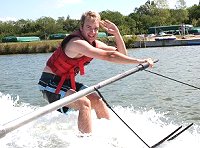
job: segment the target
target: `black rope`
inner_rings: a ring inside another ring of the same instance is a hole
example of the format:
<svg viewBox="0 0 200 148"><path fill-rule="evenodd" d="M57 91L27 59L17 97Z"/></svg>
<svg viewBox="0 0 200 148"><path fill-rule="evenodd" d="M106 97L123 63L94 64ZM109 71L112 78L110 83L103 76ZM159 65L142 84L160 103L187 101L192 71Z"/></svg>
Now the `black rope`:
<svg viewBox="0 0 200 148"><path fill-rule="evenodd" d="M200 91L200 88L190 84L177 80L163 75L158 73L147 70L143 70L153 74L163 77L176 82L186 85L192 87L196 89L199 89Z"/></svg>
<svg viewBox="0 0 200 148"><path fill-rule="evenodd" d="M179 126L179 127L167 136L152 146L150 147L153 148L154 148L160 145L164 142L170 137L174 134L180 129L183 127L181 126Z"/></svg>
<svg viewBox="0 0 200 148"><path fill-rule="evenodd" d="M172 137L169 139L167 140L169 141L174 139L182 133L193 125L193 123L192 123L185 128Z"/></svg>
<svg viewBox="0 0 200 148"><path fill-rule="evenodd" d="M99 91L95 86L94 88L95 90L102 99L104 102L108 107L109 108L110 108L113 113L128 127L142 142L149 148L151 148L137 133L121 118L112 108L107 102Z"/></svg>

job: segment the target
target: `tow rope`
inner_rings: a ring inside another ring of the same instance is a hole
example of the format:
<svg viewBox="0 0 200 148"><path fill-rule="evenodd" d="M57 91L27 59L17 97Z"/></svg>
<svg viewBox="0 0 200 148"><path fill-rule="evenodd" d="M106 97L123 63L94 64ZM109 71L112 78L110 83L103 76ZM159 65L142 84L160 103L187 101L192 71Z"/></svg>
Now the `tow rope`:
<svg viewBox="0 0 200 148"><path fill-rule="evenodd" d="M112 108L108 103L103 96L96 87L95 89L94 87L95 90L102 99L109 109L124 123L138 138L149 148L154 148L160 145L166 141L169 141L174 139L179 136L179 135L185 131L193 125L193 123L192 123L180 131L180 128L181 130L182 126L180 126L164 138L162 139L158 142L152 146L149 146L135 131L120 117Z"/></svg>
<svg viewBox="0 0 200 148"><path fill-rule="evenodd" d="M167 140L172 140L174 139L186 130L193 125L193 123L188 126L182 130L181 131L179 130L183 127L181 126L179 127L163 139L158 142L152 146L149 146L133 129L116 113L106 101L103 96L99 93L98 89L103 87L114 82L130 75L139 71L140 71L144 70L151 73L170 79L186 85L200 89L200 88L176 80L150 71L145 70L145 69L149 67L149 63L143 63L145 64L140 64L134 68L103 81L95 85L89 87L64 98L47 105L35 111L20 117L7 123L3 125L0 125L0 138L4 137L8 133L42 116L58 109L62 107L75 101L81 97L85 96L90 93L96 91L100 96L106 104L115 114L142 142L149 148L154 148L158 146ZM155 60L154 63L158 62L158 60Z"/></svg>
<svg viewBox="0 0 200 148"><path fill-rule="evenodd" d="M154 74L158 76L160 76L167 79L180 83L194 88L197 89L199 89L200 91L200 87L197 87L193 85L180 81L167 76L165 76L161 74L154 72L153 72L149 70L147 70L145 69L144 71Z"/></svg>

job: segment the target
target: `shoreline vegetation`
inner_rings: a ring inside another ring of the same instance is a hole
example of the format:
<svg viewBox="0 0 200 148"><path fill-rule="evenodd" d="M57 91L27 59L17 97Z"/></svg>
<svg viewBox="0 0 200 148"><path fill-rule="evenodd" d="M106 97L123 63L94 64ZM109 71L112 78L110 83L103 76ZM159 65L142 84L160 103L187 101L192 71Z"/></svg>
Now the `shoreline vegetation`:
<svg viewBox="0 0 200 148"><path fill-rule="evenodd" d="M62 40L63 39L60 39L56 40L45 40L30 42L16 42L0 43L0 55L15 54L22 54L45 53L49 53L54 51L58 47ZM133 42L139 40L136 38L138 37L134 35L132 36L124 36L123 38L125 42L127 48L133 48ZM98 39L110 45L114 45L114 39L111 35L110 37L106 37L100 38Z"/></svg>
<svg viewBox="0 0 200 148"><path fill-rule="evenodd" d="M28 42L16 42L4 43L0 43L0 55L15 54L24 54L41 53L46 53L53 52L59 44L60 41L61 43L61 40L50 40L46 41L42 41Z"/></svg>
<svg viewBox="0 0 200 148"><path fill-rule="evenodd" d="M45 40L29 42L14 42L0 43L0 55L19 54L26 54L45 53L50 53L56 50L56 49L62 41L62 39L59 39L55 40ZM148 42L150 42L151 45L148 47L156 47L157 43L159 42L157 41L155 41L155 37L143 37L135 35L124 35L123 38L127 49L132 48L147 47L145 46L135 46L138 44L144 44ZM194 41L199 43L197 44L196 42L195 45L200 45L200 35L189 35L183 36L177 35L175 41L177 41L181 43L179 45L186 45L183 43L189 40ZM115 44L114 37L110 36L106 37L102 37L98 38L100 40L109 45L115 46ZM170 43L170 46L175 46L178 44L171 41L164 41L166 42L161 41L160 40L161 44L157 46L157 47L164 46L165 46L165 43Z"/></svg>

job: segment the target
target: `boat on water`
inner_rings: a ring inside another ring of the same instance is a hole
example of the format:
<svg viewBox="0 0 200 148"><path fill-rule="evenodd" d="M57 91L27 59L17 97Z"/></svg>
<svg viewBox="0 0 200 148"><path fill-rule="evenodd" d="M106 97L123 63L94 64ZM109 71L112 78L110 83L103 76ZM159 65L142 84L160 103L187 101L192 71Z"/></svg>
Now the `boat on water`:
<svg viewBox="0 0 200 148"><path fill-rule="evenodd" d="M169 34L161 33L159 35L155 37L155 41L169 40L176 40L176 36L172 35L174 34Z"/></svg>
<svg viewBox="0 0 200 148"><path fill-rule="evenodd" d="M27 42L40 41L40 38L35 36L23 37L7 36L9 37L6 37L2 38L2 42L4 43L11 42Z"/></svg>

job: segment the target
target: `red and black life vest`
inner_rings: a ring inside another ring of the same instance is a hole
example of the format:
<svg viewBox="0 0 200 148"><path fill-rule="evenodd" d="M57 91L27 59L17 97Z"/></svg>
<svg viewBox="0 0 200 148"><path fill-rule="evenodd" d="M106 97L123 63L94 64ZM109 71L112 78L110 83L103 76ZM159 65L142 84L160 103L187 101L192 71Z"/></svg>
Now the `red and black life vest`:
<svg viewBox="0 0 200 148"><path fill-rule="evenodd" d="M63 84L66 79L70 79L71 83L71 88L75 90L76 90L75 80L75 76L80 72L80 75L84 75L84 65L88 64L93 58L87 57L88 56L83 56L79 58L71 58L67 56L63 50L65 46L69 41L71 39L74 37L81 37L79 38L85 40L79 31L76 32L69 35L62 41L61 46L58 47L54 52L47 62L47 66L51 68L52 72L61 77L61 79L56 89L55 93L58 94ZM93 46L96 47L96 44L94 40Z"/></svg>

